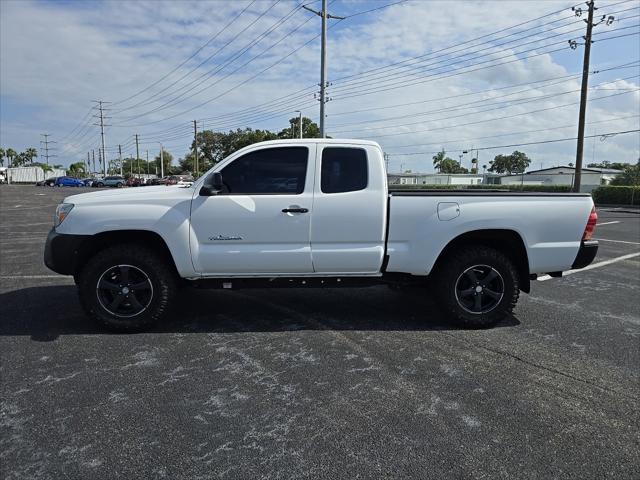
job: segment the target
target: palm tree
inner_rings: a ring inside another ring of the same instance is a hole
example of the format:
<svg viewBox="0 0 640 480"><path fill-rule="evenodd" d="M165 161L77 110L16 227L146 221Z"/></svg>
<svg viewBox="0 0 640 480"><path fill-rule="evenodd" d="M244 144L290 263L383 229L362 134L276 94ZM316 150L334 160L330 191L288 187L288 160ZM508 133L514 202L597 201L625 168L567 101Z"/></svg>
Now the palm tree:
<svg viewBox="0 0 640 480"><path fill-rule="evenodd" d="M71 176L79 178L79 177L84 176L86 171L85 168L84 162L77 162L71 164L68 169L68 174Z"/></svg>
<svg viewBox="0 0 640 480"><path fill-rule="evenodd" d="M27 160L29 164L30 163L33 163L33 159L37 157L38 156L37 151L35 148L31 147L26 149L23 153L26 162Z"/></svg>
<svg viewBox="0 0 640 480"><path fill-rule="evenodd" d="M24 165L27 161L27 159L24 152L20 152L22 153L16 153L13 159L13 166L18 167L20 167Z"/></svg>
<svg viewBox="0 0 640 480"><path fill-rule="evenodd" d="M14 166L13 162L17 154L16 151L11 148L7 148L5 152L5 156L7 157L9 166Z"/></svg>
<svg viewBox="0 0 640 480"><path fill-rule="evenodd" d="M445 159L446 155L445 151L443 148L442 150L432 157L433 161L434 168L438 170L439 171L441 171L442 165Z"/></svg>

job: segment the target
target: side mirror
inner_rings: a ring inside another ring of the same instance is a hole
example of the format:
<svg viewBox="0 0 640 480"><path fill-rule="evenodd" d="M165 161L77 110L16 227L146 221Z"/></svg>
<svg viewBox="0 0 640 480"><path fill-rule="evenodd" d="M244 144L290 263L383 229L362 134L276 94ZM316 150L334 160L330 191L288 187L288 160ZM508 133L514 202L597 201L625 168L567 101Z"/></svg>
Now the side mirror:
<svg viewBox="0 0 640 480"><path fill-rule="evenodd" d="M200 190L199 194L202 196L210 196L217 195L224 187L222 179L222 174L219 172L214 172L206 178L204 183Z"/></svg>

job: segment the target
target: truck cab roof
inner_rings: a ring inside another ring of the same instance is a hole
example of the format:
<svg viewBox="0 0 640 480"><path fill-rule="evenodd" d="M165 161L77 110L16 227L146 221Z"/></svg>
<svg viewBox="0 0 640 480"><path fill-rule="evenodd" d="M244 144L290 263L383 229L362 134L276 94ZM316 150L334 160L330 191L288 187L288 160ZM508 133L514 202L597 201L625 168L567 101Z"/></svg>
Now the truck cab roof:
<svg viewBox="0 0 640 480"><path fill-rule="evenodd" d="M294 139L285 139L271 140L255 143L248 146L251 147L263 146L298 143L318 143L327 144L346 145L344 144L354 145L379 146L378 142L360 139L322 138L296 138Z"/></svg>

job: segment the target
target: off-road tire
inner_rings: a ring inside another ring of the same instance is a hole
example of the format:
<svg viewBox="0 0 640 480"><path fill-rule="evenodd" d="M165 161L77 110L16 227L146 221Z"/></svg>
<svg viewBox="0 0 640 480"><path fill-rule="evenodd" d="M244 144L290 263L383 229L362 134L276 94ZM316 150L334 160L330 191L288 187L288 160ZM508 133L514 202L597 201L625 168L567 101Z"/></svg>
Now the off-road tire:
<svg viewBox="0 0 640 480"><path fill-rule="evenodd" d="M499 251L486 246L466 246L450 253L440 261L434 276L433 283L436 295L436 299L443 310L454 322L465 328L489 328L505 318L511 315L519 296L519 289L518 274L514 263L510 258ZM474 313L468 310L459 299L461 291L455 291L463 274L473 266L487 266L499 273L503 290L501 298L489 312Z"/></svg>
<svg viewBox="0 0 640 480"><path fill-rule="evenodd" d="M167 258L153 250L137 244L122 244L110 247L99 252L88 261L78 276L78 290L81 304L86 314L100 325L110 330L120 332L136 332L148 329L154 325L166 312L177 290L178 277ZM147 276L152 286L149 303L144 310L137 314L124 317L113 314L101 303L98 290L98 282L105 272L119 265L128 265L140 270Z"/></svg>

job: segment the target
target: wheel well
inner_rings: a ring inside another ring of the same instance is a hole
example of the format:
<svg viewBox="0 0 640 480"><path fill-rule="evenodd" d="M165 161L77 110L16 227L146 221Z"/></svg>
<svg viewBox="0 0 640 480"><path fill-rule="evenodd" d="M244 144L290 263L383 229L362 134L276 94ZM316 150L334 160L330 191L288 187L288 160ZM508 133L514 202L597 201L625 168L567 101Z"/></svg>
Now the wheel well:
<svg viewBox="0 0 640 480"><path fill-rule="evenodd" d="M460 235L449 242L440 254L434 266L434 270L438 268L443 260L449 253L462 247L471 245L473 246L482 245L499 250L510 258L514 263L518 273L520 290L529 293L530 287L529 266L527 252L522 239L518 233L512 230L500 229L488 229L468 232Z"/></svg>
<svg viewBox="0 0 640 480"><path fill-rule="evenodd" d="M74 275L78 273L82 267L90 258L103 249L119 244L137 244L153 250L167 259L173 267L177 275L177 270L171 253L164 239L158 234L154 232L143 230L118 230L104 232L91 236L83 242L77 252Z"/></svg>

